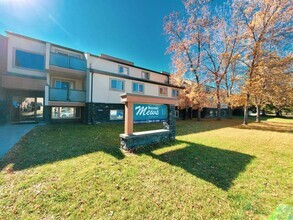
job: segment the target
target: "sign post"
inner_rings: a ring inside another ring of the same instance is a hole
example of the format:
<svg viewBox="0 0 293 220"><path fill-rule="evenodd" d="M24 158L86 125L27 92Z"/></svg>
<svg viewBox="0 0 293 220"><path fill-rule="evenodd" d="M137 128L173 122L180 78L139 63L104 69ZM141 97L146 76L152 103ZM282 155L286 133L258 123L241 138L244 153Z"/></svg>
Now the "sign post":
<svg viewBox="0 0 293 220"><path fill-rule="evenodd" d="M126 102L125 105L125 122L124 126L125 134L127 134L128 135L133 133L133 103L131 102Z"/></svg>

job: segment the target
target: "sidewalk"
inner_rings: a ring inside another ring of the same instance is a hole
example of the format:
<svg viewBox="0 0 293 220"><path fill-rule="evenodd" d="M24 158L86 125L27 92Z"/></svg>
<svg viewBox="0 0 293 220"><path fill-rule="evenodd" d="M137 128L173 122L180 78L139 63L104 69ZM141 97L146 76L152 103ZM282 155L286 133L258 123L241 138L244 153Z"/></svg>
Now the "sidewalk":
<svg viewBox="0 0 293 220"><path fill-rule="evenodd" d="M8 125L4 125L0 126L0 158L4 156L21 138L23 136L26 134L36 126L39 124L14 124L16 125L6 124Z"/></svg>

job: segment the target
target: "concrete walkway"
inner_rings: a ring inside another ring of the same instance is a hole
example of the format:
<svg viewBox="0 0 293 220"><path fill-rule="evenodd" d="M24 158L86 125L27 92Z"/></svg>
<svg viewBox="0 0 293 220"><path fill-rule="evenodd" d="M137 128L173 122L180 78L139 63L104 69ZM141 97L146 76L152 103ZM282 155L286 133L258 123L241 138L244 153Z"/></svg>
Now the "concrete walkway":
<svg viewBox="0 0 293 220"><path fill-rule="evenodd" d="M14 124L16 125L6 124L8 125L4 125L0 126L0 158L1 158L18 142L21 138L23 136L26 134L38 124Z"/></svg>

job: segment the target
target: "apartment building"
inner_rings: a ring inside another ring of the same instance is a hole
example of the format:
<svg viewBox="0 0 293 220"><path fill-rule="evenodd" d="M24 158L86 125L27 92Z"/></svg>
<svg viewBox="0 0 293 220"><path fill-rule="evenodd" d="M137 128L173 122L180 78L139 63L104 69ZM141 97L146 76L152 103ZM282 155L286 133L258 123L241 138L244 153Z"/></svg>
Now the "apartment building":
<svg viewBox="0 0 293 220"><path fill-rule="evenodd" d="M124 106L120 100L120 95L124 93L132 93L141 95L142 99L146 96L169 97L177 98L180 88L169 84L169 73L163 72L159 72L136 66L133 62L128 61L103 54L99 56L36 39L10 32L6 32L6 36L0 36L0 72L1 76L0 101L6 102L6 113L0 110L1 117L11 122L34 121L39 121L41 120L53 122L70 121L78 121L86 123L96 123L116 121L120 121L124 119Z"/></svg>

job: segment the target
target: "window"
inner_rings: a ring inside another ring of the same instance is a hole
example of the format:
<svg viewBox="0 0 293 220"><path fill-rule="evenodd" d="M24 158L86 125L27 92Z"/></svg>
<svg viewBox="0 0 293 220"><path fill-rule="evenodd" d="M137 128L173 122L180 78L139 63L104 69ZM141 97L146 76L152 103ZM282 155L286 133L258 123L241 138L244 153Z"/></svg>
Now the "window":
<svg viewBox="0 0 293 220"><path fill-rule="evenodd" d="M51 118L54 119L73 119L80 118L81 116L81 109L78 107L52 107Z"/></svg>
<svg viewBox="0 0 293 220"><path fill-rule="evenodd" d="M143 93L144 91L144 85L140 83L133 83L132 86L132 91L136 93Z"/></svg>
<svg viewBox="0 0 293 220"><path fill-rule="evenodd" d="M172 97L178 97L179 93L180 92L176 89L172 89Z"/></svg>
<svg viewBox="0 0 293 220"><path fill-rule="evenodd" d="M19 67L43 71L45 68L45 62L44 55L33 53L23 51L19 50L15 50L15 66Z"/></svg>
<svg viewBox="0 0 293 220"><path fill-rule="evenodd" d="M149 72L142 72L142 78L146 79L150 79L150 75Z"/></svg>
<svg viewBox="0 0 293 220"><path fill-rule="evenodd" d="M123 120L124 116L124 114L123 110L110 110L110 120Z"/></svg>
<svg viewBox="0 0 293 220"><path fill-rule="evenodd" d="M159 87L159 95L162 96L167 96L167 87Z"/></svg>
<svg viewBox="0 0 293 220"><path fill-rule="evenodd" d="M119 75L120 74L128 75L129 73L129 68L123 66L119 66L118 71Z"/></svg>
<svg viewBox="0 0 293 220"><path fill-rule="evenodd" d="M124 91L124 81L116 79L111 79L110 82L110 87L112 90L123 91Z"/></svg>
<svg viewBox="0 0 293 220"><path fill-rule="evenodd" d="M73 89L73 84L72 82L64 81L56 80L55 83L55 88L64 89Z"/></svg>

